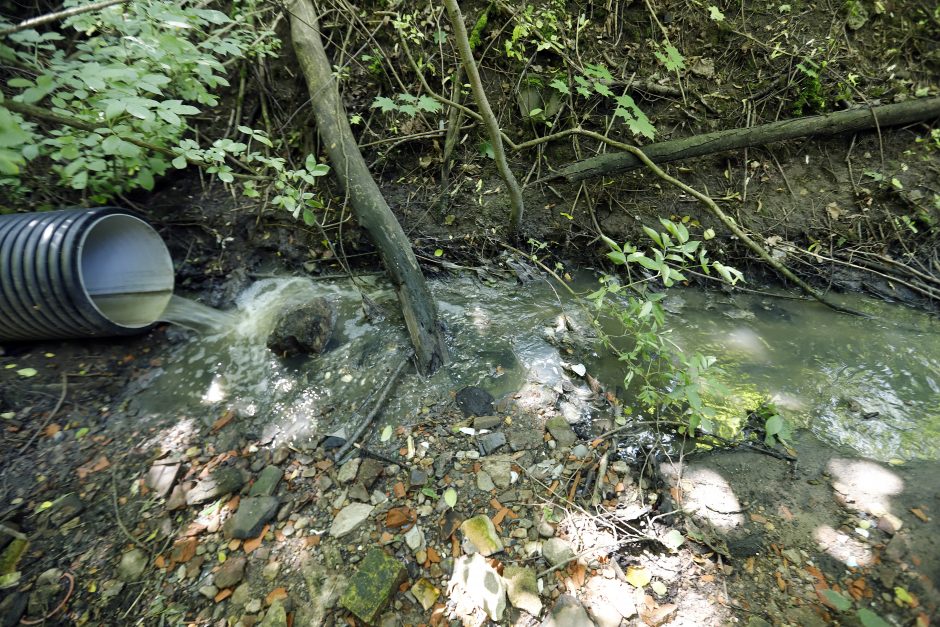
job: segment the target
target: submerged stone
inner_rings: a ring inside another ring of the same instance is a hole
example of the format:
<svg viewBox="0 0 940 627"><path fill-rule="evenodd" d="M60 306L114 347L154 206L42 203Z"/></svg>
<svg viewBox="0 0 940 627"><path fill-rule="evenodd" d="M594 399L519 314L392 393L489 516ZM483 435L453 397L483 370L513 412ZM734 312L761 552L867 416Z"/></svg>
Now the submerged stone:
<svg viewBox="0 0 940 627"><path fill-rule="evenodd" d="M400 560L388 555L380 548L374 548L369 551L340 600L342 606L366 623L372 623L379 616L407 574Z"/></svg>
<svg viewBox="0 0 940 627"><path fill-rule="evenodd" d="M494 413L494 398L490 393L483 389L475 386L468 386L458 391L456 395L456 403L466 416L479 416L490 415Z"/></svg>
<svg viewBox="0 0 940 627"><path fill-rule="evenodd" d="M280 357L289 357L307 354L319 354L325 349L332 335L335 315L328 302L320 297L306 303L281 311L273 330L267 339L267 347Z"/></svg>
<svg viewBox="0 0 940 627"><path fill-rule="evenodd" d="M283 471L275 465L269 465L262 470L249 492L249 496L253 497L260 496L272 496L275 492L279 483L283 477Z"/></svg>

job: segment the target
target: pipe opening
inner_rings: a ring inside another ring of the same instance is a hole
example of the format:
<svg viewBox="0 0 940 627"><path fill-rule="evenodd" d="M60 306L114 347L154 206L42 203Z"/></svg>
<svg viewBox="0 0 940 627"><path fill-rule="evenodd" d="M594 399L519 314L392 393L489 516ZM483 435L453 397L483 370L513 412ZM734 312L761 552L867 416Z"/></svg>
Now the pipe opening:
<svg viewBox="0 0 940 627"><path fill-rule="evenodd" d="M138 218L122 214L114 214L99 218L90 226L79 244L79 274L82 286L92 304L102 315L115 324L130 328L141 328L156 322L170 301L174 285L174 274L172 260L164 242L150 226Z"/></svg>

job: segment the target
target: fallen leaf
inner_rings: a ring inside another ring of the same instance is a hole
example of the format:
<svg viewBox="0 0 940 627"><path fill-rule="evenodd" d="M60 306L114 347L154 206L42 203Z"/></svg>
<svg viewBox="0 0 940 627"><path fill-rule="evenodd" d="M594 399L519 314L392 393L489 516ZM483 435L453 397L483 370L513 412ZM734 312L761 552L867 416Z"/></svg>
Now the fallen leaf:
<svg viewBox="0 0 940 627"><path fill-rule="evenodd" d="M233 539L228 543L228 548L230 551L234 551L240 548L242 541L239 539Z"/></svg>
<svg viewBox="0 0 940 627"><path fill-rule="evenodd" d="M230 597L233 593L232 589L228 588L220 591L214 598L214 603L218 603Z"/></svg>
<svg viewBox="0 0 940 627"><path fill-rule="evenodd" d="M16 371L18 375L25 378L29 378L37 375L38 371L33 368L23 368Z"/></svg>
<svg viewBox="0 0 940 627"><path fill-rule="evenodd" d="M60 432L61 430L61 426L55 423L47 425L43 432L46 437L51 437Z"/></svg>
<svg viewBox="0 0 940 627"><path fill-rule="evenodd" d="M406 494L406 489L403 482L398 482L394 484L393 489L394 496L397 498L403 498Z"/></svg>
<svg viewBox="0 0 940 627"><path fill-rule="evenodd" d="M386 527L391 528L399 528L407 524L416 520L416 512L408 507L397 507L389 510L386 515Z"/></svg>
<svg viewBox="0 0 940 627"><path fill-rule="evenodd" d="M282 587L279 587L272 590L265 598L265 605L270 606L274 601L284 599L288 596L286 588Z"/></svg>
<svg viewBox="0 0 940 627"><path fill-rule="evenodd" d="M586 576L586 565L576 562L569 565L569 571L572 580L576 585L577 588L583 587Z"/></svg>
<svg viewBox="0 0 940 627"><path fill-rule="evenodd" d="M186 563L194 557L198 543L195 537L189 537L174 543L170 558L172 563Z"/></svg>
<svg viewBox="0 0 940 627"><path fill-rule="evenodd" d="M211 430L214 434L220 430L230 423L234 417L235 414L233 410L228 410L219 418L212 425Z"/></svg>
<svg viewBox="0 0 940 627"><path fill-rule="evenodd" d="M650 571L643 567L629 566L626 573L626 581L637 588L641 588L647 585L651 580L651 576Z"/></svg>
<svg viewBox="0 0 940 627"><path fill-rule="evenodd" d="M166 567L166 561L163 555L159 555L155 558L154 563L155 567L162 570Z"/></svg>
<svg viewBox="0 0 940 627"><path fill-rule="evenodd" d="M432 563L438 563L442 560L439 554L433 547L428 547L426 550L428 560Z"/></svg>
<svg viewBox="0 0 940 627"><path fill-rule="evenodd" d="M110 463L106 456L103 455L98 458L83 465L77 468L76 472L81 480L84 480L87 475L108 468Z"/></svg>
<svg viewBox="0 0 940 627"><path fill-rule="evenodd" d="M242 547L246 554L249 554L260 547L264 537L269 529L270 525L265 525L260 534L256 538L245 540Z"/></svg>
<svg viewBox="0 0 940 627"><path fill-rule="evenodd" d="M305 538L305 545L308 547L314 547L319 545L321 541L321 535L310 535Z"/></svg>
<svg viewBox="0 0 940 627"><path fill-rule="evenodd" d="M919 519L923 522L929 522L930 518L927 515L922 509L918 508L911 508L910 511Z"/></svg>

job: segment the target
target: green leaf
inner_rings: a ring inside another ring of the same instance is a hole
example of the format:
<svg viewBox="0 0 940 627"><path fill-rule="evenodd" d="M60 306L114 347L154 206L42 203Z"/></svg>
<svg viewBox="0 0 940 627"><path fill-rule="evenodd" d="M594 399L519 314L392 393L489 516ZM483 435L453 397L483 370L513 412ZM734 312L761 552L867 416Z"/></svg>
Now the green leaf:
<svg viewBox="0 0 940 627"><path fill-rule="evenodd" d="M439 248L434 251L434 255L435 257L439 257L443 256L444 252L443 249L442 249Z"/></svg>
<svg viewBox="0 0 940 627"><path fill-rule="evenodd" d="M228 171L221 171L217 173L218 178L225 183L230 183L234 181L234 177L232 173Z"/></svg>
<svg viewBox="0 0 940 627"><path fill-rule="evenodd" d="M852 600L837 592L831 589L822 590L822 595L827 603L838 611L843 612L852 607Z"/></svg>
<svg viewBox="0 0 940 627"><path fill-rule="evenodd" d="M126 109L126 103L121 100L114 100L108 99L105 111L105 115L106 119L112 119L124 113Z"/></svg>
<svg viewBox="0 0 940 627"><path fill-rule="evenodd" d="M23 368L16 371L18 375L25 378L29 378L37 375L38 371L33 368Z"/></svg>
<svg viewBox="0 0 940 627"><path fill-rule="evenodd" d="M600 82L596 81L593 84L594 90L599 94L606 97L613 97L614 95L612 91L604 84Z"/></svg>
<svg viewBox="0 0 940 627"><path fill-rule="evenodd" d="M642 228L649 238L653 240L658 246L663 247L664 245L663 241L661 237L660 233L651 228L647 226L643 226Z"/></svg>
<svg viewBox="0 0 940 627"><path fill-rule="evenodd" d="M685 59L674 46L670 44L666 44L661 46L664 52L654 51L655 57L665 66L668 71L675 72L685 68Z"/></svg>
<svg viewBox="0 0 940 627"><path fill-rule="evenodd" d="M171 162L174 168L181 169L185 169L188 164L186 158L181 155L174 158Z"/></svg>
<svg viewBox="0 0 940 627"><path fill-rule="evenodd" d="M429 487L424 487L420 490L424 495L430 498L437 498L438 496L436 492L433 488Z"/></svg>
<svg viewBox="0 0 940 627"><path fill-rule="evenodd" d="M371 108L379 108L382 113L389 113L397 110L398 106L392 99L385 97L376 97L371 106Z"/></svg>
<svg viewBox="0 0 940 627"><path fill-rule="evenodd" d="M159 109L156 114L162 119L168 123L174 126L182 126L182 120L177 114L172 111L164 109Z"/></svg>
<svg viewBox="0 0 940 627"><path fill-rule="evenodd" d="M681 532L675 529L668 531L661 539L661 543L671 550L675 550L685 542L685 538Z"/></svg>
<svg viewBox="0 0 940 627"><path fill-rule="evenodd" d="M381 433L380 438L381 442L387 442L391 439L393 432L393 427L389 424L384 427Z"/></svg>
<svg viewBox="0 0 940 627"><path fill-rule="evenodd" d="M703 238L705 241L709 241L715 237L715 232L713 229L709 228L705 230L703 234Z"/></svg>
<svg viewBox="0 0 940 627"><path fill-rule="evenodd" d="M715 6L712 5L708 6L709 14L710 19L717 22L721 22L725 20L725 15Z"/></svg>
<svg viewBox="0 0 940 627"><path fill-rule="evenodd" d="M75 434L76 439L81 439L85 437L89 432L89 428L85 427L81 427L83 428L78 429Z"/></svg>
<svg viewBox="0 0 940 627"><path fill-rule="evenodd" d="M420 110L431 113L441 111L441 104L433 98L425 95L418 97L417 106Z"/></svg>
<svg viewBox="0 0 940 627"><path fill-rule="evenodd" d="M564 95L570 95L570 90L567 84L559 79L555 79L549 82L549 86Z"/></svg>
<svg viewBox="0 0 940 627"><path fill-rule="evenodd" d="M27 88L32 87L36 84L31 80L19 77L15 77L7 81L7 85L14 88Z"/></svg>
<svg viewBox="0 0 940 627"><path fill-rule="evenodd" d="M409 116L410 117L414 117L419 111L417 106L409 104L402 104L398 106L399 112Z"/></svg>
<svg viewBox="0 0 940 627"><path fill-rule="evenodd" d="M144 105L136 101L126 103L126 111L131 115L142 120L149 121L154 119L154 115L152 111Z"/></svg>
<svg viewBox="0 0 940 627"><path fill-rule="evenodd" d="M457 499L457 491L453 488L447 488L444 493L443 496L444 501L448 506L452 508L456 505Z"/></svg>
<svg viewBox="0 0 940 627"><path fill-rule="evenodd" d="M308 226L313 226L316 222L315 215L313 211L307 208L304 208L302 214L303 219L304 223Z"/></svg>

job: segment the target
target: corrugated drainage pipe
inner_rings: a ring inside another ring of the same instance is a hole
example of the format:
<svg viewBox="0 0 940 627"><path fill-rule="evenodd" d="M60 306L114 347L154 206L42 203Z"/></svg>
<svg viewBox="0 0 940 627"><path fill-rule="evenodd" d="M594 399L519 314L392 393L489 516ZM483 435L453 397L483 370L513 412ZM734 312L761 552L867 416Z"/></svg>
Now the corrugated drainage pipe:
<svg viewBox="0 0 940 627"><path fill-rule="evenodd" d="M165 243L150 225L125 210L111 207L69 210L0 216L0 341L125 335L145 330L157 321L171 298L174 285L173 264Z"/></svg>

